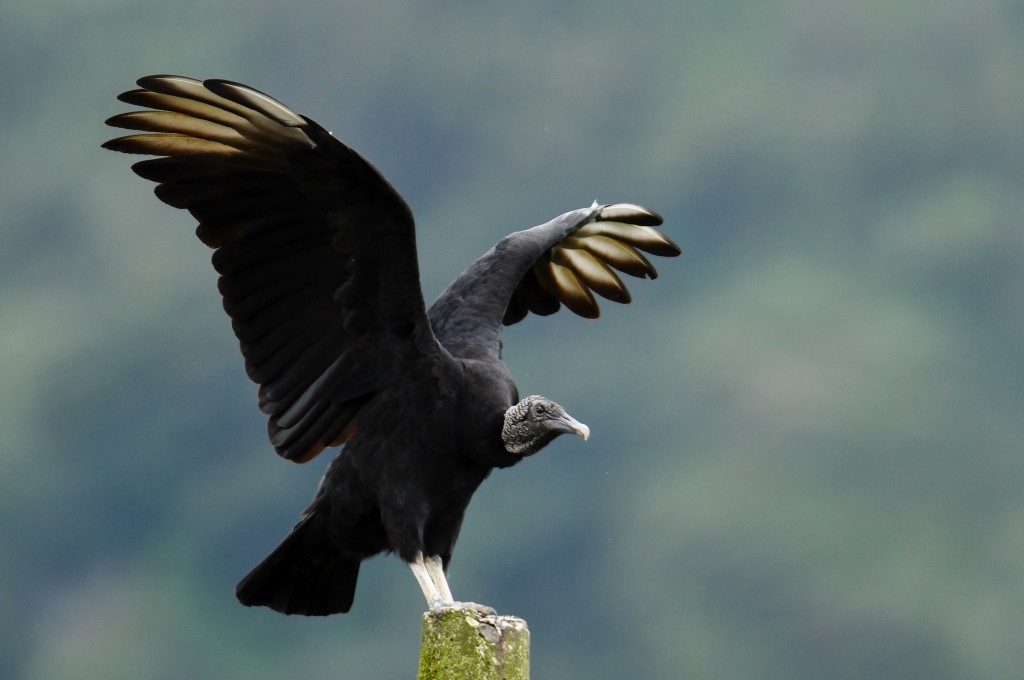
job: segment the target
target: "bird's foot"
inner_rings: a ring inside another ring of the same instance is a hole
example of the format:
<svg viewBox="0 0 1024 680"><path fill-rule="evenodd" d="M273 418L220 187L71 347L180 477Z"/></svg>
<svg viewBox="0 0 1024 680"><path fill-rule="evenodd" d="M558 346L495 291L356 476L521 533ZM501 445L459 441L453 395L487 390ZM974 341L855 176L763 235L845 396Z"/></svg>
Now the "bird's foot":
<svg viewBox="0 0 1024 680"><path fill-rule="evenodd" d="M431 611L438 612L456 609L468 610L473 611L484 616L496 616L496 610L488 606L474 602L446 601L435 600L430 606Z"/></svg>

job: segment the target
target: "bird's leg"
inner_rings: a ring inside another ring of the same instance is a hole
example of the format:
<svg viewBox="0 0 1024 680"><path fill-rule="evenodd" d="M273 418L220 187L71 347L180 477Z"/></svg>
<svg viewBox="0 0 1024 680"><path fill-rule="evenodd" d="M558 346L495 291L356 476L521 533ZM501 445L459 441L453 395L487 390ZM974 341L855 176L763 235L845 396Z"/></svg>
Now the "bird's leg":
<svg viewBox="0 0 1024 680"><path fill-rule="evenodd" d="M431 556L426 558L418 551L415 558L408 564L421 588L431 611L453 608L474 610L486 616L496 616L495 610L490 607L471 602L456 602L453 598L444 573L442 559L438 556Z"/></svg>
<svg viewBox="0 0 1024 680"><path fill-rule="evenodd" d="M420 586L430 609L435 610L440 608L446 603L433 579L427 565L421 552L417 552L414 560L408 563L413 574ZM450 593L448 600L450 603Z"/></svg>
<svg viewBox="0 0 1024 680"><path fill-rule="evenodd" d="M449 587L443 567L443 562L441 557L436 555L425 557L425 564L427 571L444 601L450 603L454 601L452 594Z"/></svg>
<svg viewBox="0 0 1024 680"><path fill-rule="evenodd" d="M437 555L424 558L425 569L433 582L442 599L436 608L432 604L432 609L452 608L473 610L485 616L495 616L496 612L493 608L473 602L463 602L455 601L450 591L444 571L442 558Z"/></svg>

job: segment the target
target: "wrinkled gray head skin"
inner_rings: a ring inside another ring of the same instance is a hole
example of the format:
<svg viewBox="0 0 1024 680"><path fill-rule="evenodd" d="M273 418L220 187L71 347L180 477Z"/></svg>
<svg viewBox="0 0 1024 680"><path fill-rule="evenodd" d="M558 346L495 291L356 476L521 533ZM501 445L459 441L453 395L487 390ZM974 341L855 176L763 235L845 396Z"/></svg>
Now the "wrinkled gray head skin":
<svg viewBox="0 0 1024 680"><path fill-rule="evenodd" d="M575 434L587 440L590 432L588 427L571 417L562 406L539 395L531 395L509 408L505 413L501 437L508 452L526 457L536 453L558 436L562 434Z"/></svg>

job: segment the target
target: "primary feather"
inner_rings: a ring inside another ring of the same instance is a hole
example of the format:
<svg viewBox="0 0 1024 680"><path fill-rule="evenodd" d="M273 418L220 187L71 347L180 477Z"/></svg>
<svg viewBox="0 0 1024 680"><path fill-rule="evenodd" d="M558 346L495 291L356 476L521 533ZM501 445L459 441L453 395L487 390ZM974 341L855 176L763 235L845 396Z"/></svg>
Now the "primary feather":
<svg viewBox="0 0 1024 680"><path fill-rule="evenodd" d="M660 256L679 255L678 246L654 228L662 222L655 212L632 204L596 205L567 213L545 224L507 236L460 275L427 310L420 289L413 217L404 200L371 164L316 123L261 92L235 82L160 75L142 78L118 99L148 109L113 116L107 124L134 132L103 144L110 150L158 157L134 164L135 173L155 183L159 200L190 212L198 222L197 236L212 249L219 289L251 379L259 385L258 406L268 417L268 436L281 457L306 462L328 447L345 444L344 452L332 461L314 499L289 537L239 584L238 597L246 605L265 605L286 613L329 614L350 608L360 561L383 550L396 553L410 564L432 606L450 596L444 575L470 496L492 468L512 465L565 432L587 437L590 431L553 402L536 396L521 400L501 357L500 330L532 313L547 315L564 306L587 318L600 314L594 294L620 303L630 302L629 292L616 272L651 279L658 275L641 251Z"/></svg>

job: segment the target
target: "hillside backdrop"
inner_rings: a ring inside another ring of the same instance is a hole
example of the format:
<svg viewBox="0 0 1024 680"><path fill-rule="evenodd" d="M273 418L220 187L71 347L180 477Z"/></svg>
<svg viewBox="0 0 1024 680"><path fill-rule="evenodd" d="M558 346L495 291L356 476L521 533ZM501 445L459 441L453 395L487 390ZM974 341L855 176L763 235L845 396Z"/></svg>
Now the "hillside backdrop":
<svg viewBox="0 0 1024 680"><path fill-rule="evenodd" d="M125 109L114 97L150 72L228 78L254 85L320 122L380 166L417 213L423 286L428 300L498 238L593 201L642 203L661 212L684 257L659 263L659 281L633 283L633 305L604 304L602 319L534 318L505 333L506 356L524 394L541 392L563 403L594 430L590 443L566 438L514 469L494 473L474 498L449 577L456 596L527 618L533 635L533 675L542 679L833 680L985 680L1020 676L1024 652L1024 4L1011 0L796 0L476 2L457 0L255 1L15 0L0 8L0 675L28 680L352 678L412 678L424 601L405 565L390 557L366 564L352 614L310 621L238 606L233 585L285 535L311 496L328 457L300 468L274 456L216 290L216 278L189 216L160 204L124 156L100 150L106 118Z"/></svg>

